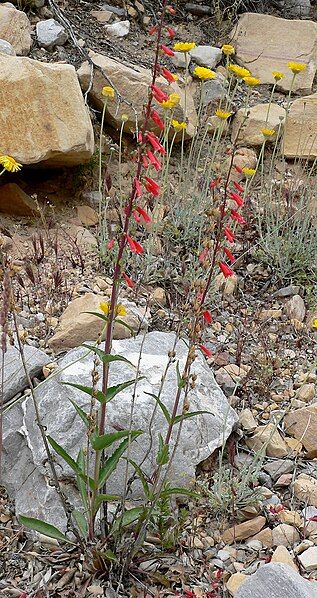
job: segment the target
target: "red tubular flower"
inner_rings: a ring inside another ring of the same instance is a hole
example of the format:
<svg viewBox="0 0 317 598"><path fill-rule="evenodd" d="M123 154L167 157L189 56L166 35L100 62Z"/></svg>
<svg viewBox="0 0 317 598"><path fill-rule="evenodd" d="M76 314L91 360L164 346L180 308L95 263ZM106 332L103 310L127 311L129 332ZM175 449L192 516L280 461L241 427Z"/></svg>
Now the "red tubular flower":
<svg viewBox="0 0 317 598"><path fill-rule="evenodd" d="M110 239L107 245L108 250L112 250L115 244L115 240L113 238L111 241Z"/></svg>
<svg viewBox="0 0 317 598"><path fill-rule="evenodd" d="M229 260L232 264L235 263L236 259L232 253L229 249L225 247L224 250L225 253Z"/></svg>
<svg viewBox="0 0 317 598"><path fill-rule="evenodd" d="M169 96L157 86L155 85L151 85L151 88L153 96L159 103L163 103L161 102L168 100Z"/></svg>
<svg viewBox="0 0 317 598"><path fill-rule="evenodd" d="M146 182L145 185L146 188L148 192L155 196L159 196L160 192L160 187L154 180L149 177L145 177Z"/></svg>
<svg viewBox="0 0 317 598"><path fill-rule="evenodd" d="M138 213L143 219L146 223L150 223L152 220L150 216L142 207L138 206L137 206L135 211L139 212Z"/></svg>
<svg viewBox="0 0 317 598"><path fill-rule="evenodd" d="M236 211L235 210L231 210L231 218L237 222L242 225L244 225L246 224L246 220Z"/></svg>
<svg viewBox="0 0 317 598"><path fill-rule="evenodd" d="M125 273L122 274L122 275L128 287L132 289L134 288L135 284L129 276Z"/></svg>
<svg viewBox="0 0 317 598"><path fill-rule="evenodd" d="M137 224L138 224L142 221L141 220L140 216L136 210L133 211L133 216Z"/></svg>
<svg viewBox="0 0 317 598"><path fill-rule="evenodd" d="M224 233L227 239L230 243L234 243L234 235L230 228L225 226Z"/></svg>
<svg viewBox="0 0 317 598"><path fill-rule="evenodd" d="M212 320L212 316L209 310L205 310L203 313L203 317L205 321L207 324L211 324L213 319Z"/></svg>
<svg viewBox="0 0 317 598"><path fill-rule="evenodd" d="M240 166L236 165L235 166L235 170L240 174L244 173L243 172L243 170Z"/></svg>
<svg viewBox="0 0 317 598"><path fill-rule="evenodd" d="M162 74L165 79L170 83L174 83L175 81L174 75L166 68L164 66L162 69Z"/></svg>
<svg viewBox="0 0 317 598"><path fill-rule="evenodd" d="M235 188L241 193L245 192L244 191L244 189L241 184L235 181L233 183Z"/></svg>
<svg viewBox="0 0 317 598"><path fill-rule="evenodd" d="M159 128L159 129L163 131L165 127L164 123L156 110L152 110L151 115L151 117L153 121Z"/></svg>
<svg viewBox="0 0 317 598"><path fill-rule="evenodd" d="M209 349L204 345L201 344L197 346L199 347L199 348L202 352L207 358L211 358L212 356L213 355L211 350Z"/></svg>
<svg viewBox="0 0 317 598"><path fill-rule="evenodd" d="M149 164L147 157L144 155L142 155L142 161L144 168L148 168Z"/></svg>
<svg viewBox="0 0 317 598"><path fill-rule="evenodd" d="M149 32L150 35L154 35L158 30L158 26L157 25L153 25L155 26L150 27Z"/></svg>
<svg viewBox="0 0 317 598"><path fill-rule="evenodd" d="M211 189L213 189L219 186L221 182L221 177L219 177L210 182L209 187Z"/></svg>
<svg viewBox="0 0 317 598"><path fill-rule="evenodd" d="M167 7L168 12L172 15L175 15L176 14L176 10L171 6L170 5L168 6Z"/></svg>
<svg viewBox="0 0 317 598"><path fill-rule="evenodd" d="M227 278L233 275L234 273L232 269L225 263L220 261L219 266L222 272L225 277L226 278Z"/></svg>
<svg viewBox="0 0 317 598"><path fill-rule="evenodd" d="M146 134L146 138L147 140L152 146L154 150L154 151L158 151L161 155L166 155L166 151L155 134L150 132Z"/></svg>
<svg viewBox="0 0 317 598"><path fill-rule="evenodd" d="M209 250L207 249L209 248L206 248L200 253L199 258L199 262L202 263L203 263L208 255Z"/></svg>
<svg viewBox="0 0 317 598"><path fill-rule="evenodd" d="M147 155L152 165L153 165L157 172L161 170L162 167L161 164L154 154L148 149L147 151Z"/></svg>
<svg viewBox="0 0 317 598"><path fill-rule="evenodd" d="M133 253L140 254L144 253L144 249L141 244L134 240L127 234L126 236L127 242L129 246L130 249Z"/></svg>
<svg viewBox="0 0 317 598"><path fill-rule="evenodd" d="M143 136L141 130L138 134L138 142L141 143L143 142Z"/></svg>
<svg viewBox="0 0 317 598"><path fill-rule="evenodd" d="M169 27L167 27L167 32L171 40L172 39L174 38L176 34L173 28Z"/></svg>
<svg viewBox="0 0 317 598"><path fill-rule="evenodd" d="M173 57L174 55L174 51L167 47L166 45L162 44L161 46L161 50L168 56Z"/></svg>
<svg viewBox="0 0 317 598"><path fill-rule="evenodd" d="M230 198L235 201L238 206L238 207L242 207L244 204L243 198L238 194L235 192L231 192L230 194Z"/></svg>
<svg viewBox="0 0 317 598"><path fill-rule="evenodd" d="M141 197L142 193L140 181L135 177L134 179L134 183L135 195L137 197Z"/></svg>

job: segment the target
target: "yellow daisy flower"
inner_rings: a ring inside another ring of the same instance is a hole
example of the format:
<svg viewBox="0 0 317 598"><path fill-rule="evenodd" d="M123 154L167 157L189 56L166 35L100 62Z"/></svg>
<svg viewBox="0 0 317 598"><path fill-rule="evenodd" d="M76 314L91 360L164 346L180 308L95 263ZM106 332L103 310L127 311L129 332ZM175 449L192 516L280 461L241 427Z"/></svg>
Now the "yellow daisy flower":
<svg viewBox="0 0 317 598"><path fill-rule="evenodd" d="M162 107L166 109L172 109L176 107L179 103L181 98L180 99L180 95L176 93L173 93L169 95L169 99L168 100L164 100L161 104Z"/></svg>
<svg viewBox="0 0 317 598"><path fill-rule="evenodd" d="M18 163L15 159L10 156L6 155L2 156L0 156L0 163L3 167L6 170L13 173L18 171L22 168L22 164Z"/></svg>
<svg viewBox="0 0 317 598"><path fill-rule="evenodd" d="M102 95L111 99L114 99L115 95L115 93L114 89L110 86L104 86L102 89Z"/></svg>
<svg viewBox="0 0 317 598"><path fill-rule="evenodd" d="M305 70L306 70L307 66L306 64L295 62L292 61L288 63L288 67L293 73L295 75Z"/></svg>
<svg viewBox="0 0 317 598"><path fill-rule="evenodd" d="M121 304L118 304L116 307L116 316L125 316L127 315L127 311L125 307Z"/></svg>
<svg viewBox="0 0 317 598"><path fill-rule="evenodd" d="M317 329L317 318L315 319L314 319L312 323L312 327L315 329Z"/></svg>
<svg viewBox="0 0 317 598"><path fill-rule="evenodd" d="M122 122L126 122L130 119L129 118L128 114L124 113L121 116L121 120Z"/></svg>
<svg viewBox="0 0 317 598"><path fill-rule="evenodd" d="M275 135L275 130L264 127L265 128L261 128L261 132L264 136L265 137L269 138Z"/></svg>
<svg viewBox="0 0 317 598"><path fill-rule="evenodd" d="M185 130L187 126L187 123L185 122L180 122L177 120L172 120L171 123L172 126L176 131Z"/></svg>
<svg viewBox="0 0 317 598"><path fill-rule="evenodd" d="M178 42L174 44L174 51L182 52L186 53L190 51L196 47L196 43L194 42Z"/></svg>
<svg viewBox="0 0 317 598"><path fill-rule="evenodd" d="M274 71L272 72L273 78L276 80L274 81L278 81L282 79L283 77L284 79L284 74L278 71Z"/></svg>
<svg viewBox="0 0 317 598"><path fill-rule="evenodd" d="M224 44L221 49L221 50L225 55L229 56L235 53L235 47L230 44Z"/></svg>
<svg viewBox="0 0 317 598"><path fill-rule="evenodd" d="M233 113L225 111L221 109L217 109L215 112L215 116L216 116L220 119L224 120L228 119L231 115Z"/></svg>
<svg viewBox="0 0 317 598"><path fill-rule="evenodd" d="M237 76L243 79L244 78L250 76L251 74L249 70L245 68L234 64L230 64L228 67L228 70L235 74Z"/></svg>
<svg viewBox="0 0 317 598"><path fill-rule="evenodd" d="M110 303L102 302L101 302L99 306L100 310L106 315L108 315L110 311Z"/></svg>
<svg viewBox="0 0 317 598"><path fill-rule="evenodd" d="M258 85L261 83L260 79L257 78L252 76L247 76L243 78L243 81L250 87Z"/></svg>
<svg viewBox="0 0 317 598"><path fill-rule="evenodd" d="M194 69L193 73L195 76L202 80L208 80L213 79L216 77L216 73L210 69L208 68L198 66Z"/></svg>
<svg viewBox="0 0 317 598"><path fill-rule="evenodd" d="M244 167L243 169L242 167L242 171L247 177L251 177L255 175L256 171L255 169L247 167Z"/></svg>

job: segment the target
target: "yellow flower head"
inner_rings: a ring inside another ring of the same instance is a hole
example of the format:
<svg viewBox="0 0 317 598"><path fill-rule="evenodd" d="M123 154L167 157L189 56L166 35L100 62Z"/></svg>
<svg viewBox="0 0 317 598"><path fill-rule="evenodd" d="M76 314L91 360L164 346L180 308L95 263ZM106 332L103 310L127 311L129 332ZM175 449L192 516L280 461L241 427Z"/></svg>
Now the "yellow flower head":
<svg viewBox="0 0 317 598"><path fill-rule="evenodd" d="M243 78L243 81L250 87L258 85L261 83L260 79L257 78L252 76L247 76Z"/></svg>
<svg viewBox="0 0 317 598"><path fill-rule="evenodd" d="M244 173L246 177L251 177L255 175L256 171L255 169L247 167L243 167L245 168L242 168L242 172Z"/></svg>
<svg viewBox="0 0 317 598"><path fill-rule="evenodd" d="M114 89L110 86L104 86L102 89L102 95L111 99L114 99L115 95L115 93Z"/></svg>
<svg viewBox="0 0 317 598"><path fill-rule="evenodd" d="M172 109L176 107L179 103L181 98L180 99L180 95L176 93L172 93L171 95L170 93L168 100L164 100L161 104L162 107L166 109Z"/></svg>
<svg viewBox="0 0 317 598"><path fill-rule="evenodd" d="M224 44L221 49L221 50L225 55L229 56L235 53L235 47L229 44Z"/></svg>
<svg viewBox="0 0 317 598"><path fill-rule="evenodd" d="M228 70L235 74L237 77L242 78L242 79L251 75L250 71L247 69L234 64L230 64L228 67Z"/></svg>
<svg viewBox="0 0 317 598"><path fill-rule="evenodd" d="M127 311L125 307L121 304L119 304L116 306L116 310L115 312L116 316L125 316L127 315Z"/></svg>
<svg viewBox="0 0 317 598"><path fill-rule="evenodd" d="M264 137L269 138L274 136L275 134L275 130L264 127L265 128L261 128L261 133L262 133Z"/></svg>
<svg viewBox="0 0 317 598"><path fill-rule="evenodd" d="M274 81L278 81L284 78L284 74L278 71L274 71L272 72L273 78L276 80Z"/></svg>
<svg viewBox="0 0 317 598"><path fill-rule="evenodd" d="M317 318L315 319L314 319L312 323L312 327L315 329L317 329Z"/></svg>
<svg viewBox="0 0 317 598"><path fill-rule="evenodd" d="M194 42L178 42L174 44L174 51L182 52L186 53L190 51L196 47L196 43Z"/></svg>
<svg viewBox="0 0 317 598"><path fill-rule="evenodd" d="M177 131L185 130L187 126L187 123L185 122L180 122L177 120L172 120L171 123L172 127Z"/></svg>
<svg viewBox="0 0 317 598"><path fill-rule="evenodd" d="M0 163L3 167L6 170L13 173L18 171L22 168L22 164L18 163L15 159L9 156L5 155L4 156L0 156Z"/></svg>
<svg viewBox="0 0 317 598"><path fill-rule="evenodd" d="M307 66L306 64L295 62L292 61L288 63L288 67L293 73L295 75L305 70L306 70Z"/></svg>
<svg viewBox="0 0 317 598"><path fill-rule="evenodd" d="M100 310L106 315L108 315L110 310L110 303L102 302L99 306Z"/></svg>
<svg viewBox="0 0 317 598"><path fill-rule="evenodd" d="M195 76L202 80L208 80L213 79L216 77L216 73L210 69L208 68L198 66L194 69L193 73Z"/></svg>
<svg viewBox="0 0 317 598"><path fill-rule="evenodd" d="M126 122L130 119L129 118L128 114L124 113L121 116L121 120L122 122Z"/></svg>
<svg viewBox="0 0 317 598"><path fill-rule="evenodd" d="M220 119L224 120L228 119L231 115L233 113L225 111L221 109L217 109L215 112L215 116L216 116Z"/></svg>

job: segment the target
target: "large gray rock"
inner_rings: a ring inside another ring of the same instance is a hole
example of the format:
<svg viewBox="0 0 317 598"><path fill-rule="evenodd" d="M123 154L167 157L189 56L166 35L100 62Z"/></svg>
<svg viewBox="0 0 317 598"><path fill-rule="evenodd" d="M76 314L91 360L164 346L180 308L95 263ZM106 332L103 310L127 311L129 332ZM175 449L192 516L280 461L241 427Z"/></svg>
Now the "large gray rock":
<svg viewBox="0 0 317 598"><path fill-rule="evenodd" d="M36 31L37 39L39 46L49 50L53 49L56 46L65 44L68 38L68 35L65 28L52 18L43 21L39 21L36 26Z"/></svg>
<svg viewBox="0 0 317 598"><path fill-rule="evenodd" d="M8 55L15 56L16 54L16 53L13 47L8 41L1 39L0 40L0 53L6 54Z"/></svg>
<svg viewBox="0 0 317 598"><path fill-rule="evenodd" d="M17 404L5 415L3 449L3 471L2 482L16 502L16 512L42 518L65 529L65 521L50 487L45 453L36 423L33 404L29 397ZM200 415L185 421L179 443L169 475L172 485L189 487L194 478L196 465L209 456L227 439L237 419L200 352L191 370L197 374L196 387L189 393L190 411L204 410L213 413ZM89 410L89 396L61 383L68 382L91 385L91 373L93 366L93 355L84 348L78 348L69 352L60 362L60 375L46 381L36 389L38 406L48 433L72 455L76 457L80 448L86 444L85 430L68 399L74 399L85 411ZM139 374L145 377L138 383L134 407L133 428L143 430L144 434L132 444L130 456L139 464L150 450L143 465L145 473L152 474L155 468L159 433L165 436L167 425L160 409L155 407L156 403L146 393L158 394L163 374L168 362L168 352L173 349L175 338L174 333L151 332L145 336ZM129 387L107 405L107 431L129 427L133 387ZM114 353L123 355L136 365L138 361L143 339L142 334L134 339L114 341L113 346ZM167 371L161 399L171 413L177 389L176 361ZM114 385L133 378L135 374L135 369L116 361L110 367L110 384ZM126 465L123 460L107 485L107 491L121 494L123 490L123 477ZM56 457L58 473L66 484L68 491L72 489L73 473L60 458ZM183 341L178 341L175 360L179 359L181 371L186 359L187 348ZM142 498L142 490L136 484L132 489L132 499ZM172 439L172 447L175 441L176 426Z"/></svg>
<svg viewBox="0 0 317 598"><path fill-rule="evenodd" d="M295 571L287 565L276 563L271 563L263 566L254 574L241 584L234 598L263 598L264 595L270 598L317 598L317 583L305 580Z"/></svg>
<svg viewBox="0 0 317 598"><path fill-rule="evenodd" d="M4 394L3 403L6 403L18 393L25 390L28 385L27 377L25 373L19 350L14 346L9 345L4 357ZM24 353L28 372L31 378L39 374L43 367L52 360L42 351L33 346L25 345L24 348ZM0 349L0 380L2 375L2 352Z"/></svg>

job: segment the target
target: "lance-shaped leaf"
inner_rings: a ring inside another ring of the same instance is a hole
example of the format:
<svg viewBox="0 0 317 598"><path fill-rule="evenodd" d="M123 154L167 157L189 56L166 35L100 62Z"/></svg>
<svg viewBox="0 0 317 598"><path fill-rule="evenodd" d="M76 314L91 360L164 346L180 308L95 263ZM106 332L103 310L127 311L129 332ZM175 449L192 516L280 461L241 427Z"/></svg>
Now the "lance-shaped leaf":
<svg viewBox="0 0 317 598"><path fill-rule="evenodd" d="M79 384L64 382L63 384L73 387L91 396L94 396L101 404L110 402L116 395L125 389L134 384L138 381L144 378L143 376L136 379L133 379L123 383L114 386L108 387L106 394L91 387L85 386Z"/></svg>
<svg viewBox="0 0 317 598"><path fill-rule="evenodd" d="M171 417L167 408L157 395L156 395L152 393L145 392L145 394L153 398L157 402L161 409L169 425L171 422Z"/></svg>
<svg viewBox="0 0 317 598"><path fill-rule="evenodd" d="M164 465L168 463L169 459L169 445L164 443L164 440L161 434L159 436L159 448L156 460L157 465Z"/></svg>
<svg viewBox="0 0 317 598"><path fill-rule="evenodd" d="M179 366L179 362L177 362L176 365L177 381L177 385L180 390L186 386L186 380L181 377Z"/></svg>
<svg viewBox="0 0 317 598"><path fill-rule="evenodd" d="M129 461L134 468L141 482L143 487L144 493L147 499L150 500L151 494L148 481L146 479L145 475L142 470L140 466L134 461L130 458Z"/></svg>
<svg viewBox="0 0 317 598"><path fill-rule="evenodd" d="M129 510L128 510L122 515L117 519L114 522L112 526L111 531L113 532L117 531L120 527L124 527L128 525L130 525L138 520L141 514L145 513L145 508L143 507L135 507Z"/></svg>
<svg viewBox="0 0 317 598"><path fill-rule="evenodd" d="M86 510L88 509L88 499L86 483L87 485L87 478L86 481L78 474L76 476L77 486L81 496L82 502ZM82 472L84 472L86 464L83 449L80 449L76 462Z"/></svg>
<svg viewBox="0 0 317 598"><path fill-rule="evenodd" d="M202 414L206 414L215 415L211 412L202 410L201 411L191 412L186 413L176 416L174 420L173 421L173 425L180 422L180 421L185 420L190 418L195 417Z"/></svg>
<svg viewBox="0 0 317 598"><path fill-rule="evenodd" d="M24 516L20 514L19 519L21 524L30 529L51 538L72 544L76 544L69 540L59 529L54 526L43 521L38 519Z"/></svg>
<svg viewBox="0 0 317 598"><path fill-rule="evenodd" d="M74 407L76 411L82 420L85 424L88 429L90 426L90 422L87 415L83 410L76 402L69 398L70 401Z"/></svg>
<svg viewBox="0 0 317 598"><path fill-rule="evenodd" d="M108 459L107 459L105 464L102 468L99 475L98 488L102 487L116 468L121 457L124 453L130 441L129 438L124 440Z"/></svg>
<svg viewBox="0 0 317 598"><path fill-rule="evenodd" d="M85 481L87 481L87 476L85 472L81 468L78 463L74 461L70 455L51 437L47 436L48 441L57 454L59 454L78 476ZM93 489L95 488L94 481L91 477L88 480L90 488Z"/></svg>
<svg viewBox="0 0 317 598"><path fill-rule="evenodd" d="M85 517L84 514L79 511L75 510L72 513L81 535L84 538L86 538L88 533L88 525Z"/></svg>
<svg viewBox="0 0 317 598"><path fill-rule="evenodd" d="M100 436L96 435L92 435L91 440L92 447L96 450L102 450L110 446L115 442L129 436L133 439L144 432L140 430L136 431L124 430L119 432L108 433Z"/></svg>
<svg viewBox="0 0 317 598"><path fill-rule="evenodd" d="M103 350L96 347L92 345L83 344L82 346L88 349L96 354L100 359L103 363L110 363L116 361L124 362L128 364L132 367L135 368L135 367L129 360L124 357L120 355L113 355L105 353Z"/></svg>
<svg viewBox="0 0 317 598"><path fill-rule="evenodd" d="M115 322L120 324L127 328L131 333L133 337L134 336L136 335L136 331L126 322L122 320L115 317ZM88 311L86 312L82 312L88 314L93 315L108 323L108 316L105 315L101 313L92 311Z"/></svg>
<svg viewBox="0 0 317 598"><path fill-rule="evenodd" d="M94 515L95 515L103 502L116 502L122 500L122 497L118 495L103 494L99 494L95 499L93 505L93 509Z"/></svg>

